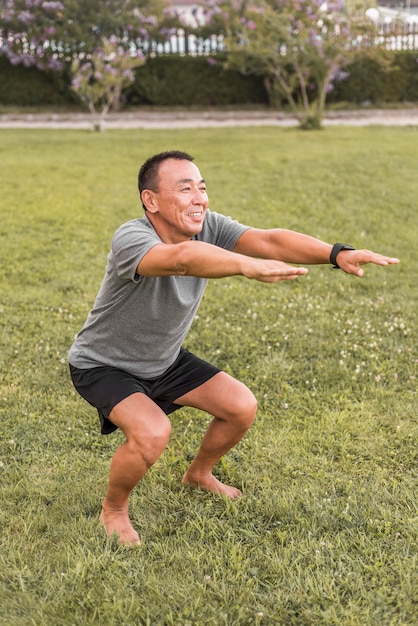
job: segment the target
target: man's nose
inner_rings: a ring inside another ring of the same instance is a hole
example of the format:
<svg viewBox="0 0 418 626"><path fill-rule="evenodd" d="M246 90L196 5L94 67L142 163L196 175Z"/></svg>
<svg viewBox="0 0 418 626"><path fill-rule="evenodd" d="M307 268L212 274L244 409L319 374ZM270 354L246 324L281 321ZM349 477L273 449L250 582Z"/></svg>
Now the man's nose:
<svg viewBox="0 0 418 626"><path fill-rule="evenodd" d="M206 193L199 189L196 189L193 195L193 202L196 204L204 204L206 200Z"/></svg>

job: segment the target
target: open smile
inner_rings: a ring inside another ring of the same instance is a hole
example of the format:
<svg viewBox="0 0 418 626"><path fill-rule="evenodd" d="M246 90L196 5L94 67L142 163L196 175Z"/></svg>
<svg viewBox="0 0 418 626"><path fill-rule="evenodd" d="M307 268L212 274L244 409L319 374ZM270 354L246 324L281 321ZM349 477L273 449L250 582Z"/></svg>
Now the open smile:
<svg viewBox="0 0 418 626"><path fill-rule="evenodd" d="M201 219L203 215L203 211L195 211L193 212L188 213L188 214L189 217L194 220L199 220Z"/></svg>

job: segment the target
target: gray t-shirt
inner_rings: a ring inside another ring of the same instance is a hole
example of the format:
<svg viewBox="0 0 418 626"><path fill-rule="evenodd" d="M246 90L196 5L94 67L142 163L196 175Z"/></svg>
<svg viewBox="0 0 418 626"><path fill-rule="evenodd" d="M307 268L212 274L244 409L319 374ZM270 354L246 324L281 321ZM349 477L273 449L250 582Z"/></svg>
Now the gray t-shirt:
<svg viewBox="0 0 418 626"><path fill-rule="evenodd" d="M128 221L118 229L113 237L104 278L92 310L69 352L69 362L77 368L84 369L107 365L127 371L139 377L152 379L164 373L176 359L192 323L207 284L207 279L190 276L145 277L136 273L137 266L144 255L154 246L163 243L146 216ZM207 210L202 231L194 239L232 250L241 235L248 227L220 214Z"/></svg>

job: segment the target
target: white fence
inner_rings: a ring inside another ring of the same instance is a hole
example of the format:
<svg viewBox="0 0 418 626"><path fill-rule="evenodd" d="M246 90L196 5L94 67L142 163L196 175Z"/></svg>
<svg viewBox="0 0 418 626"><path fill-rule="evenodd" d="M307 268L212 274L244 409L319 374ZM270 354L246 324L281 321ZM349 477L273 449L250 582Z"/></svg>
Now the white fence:
<svg viewBox="0 0 418 626"><path fill-rule="evenodd" d="M189 33L182 29L180 29L163 42L149 41L136 41L138 48L142 49L145 54L153 56L158 56L171 54L190 55L196 56L213 54L225 51L224 39L222 35L214 35L205 38ZM370 45L380 46L388 50L418 50L418 22L410 23L382 23L376 26L376 36L370 43Z"/></svg>

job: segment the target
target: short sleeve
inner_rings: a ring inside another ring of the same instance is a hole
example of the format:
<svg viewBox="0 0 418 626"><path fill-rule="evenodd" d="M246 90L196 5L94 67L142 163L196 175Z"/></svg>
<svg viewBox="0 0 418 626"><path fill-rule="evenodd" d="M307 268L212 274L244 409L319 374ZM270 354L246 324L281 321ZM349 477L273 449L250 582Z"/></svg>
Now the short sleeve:
<svg viewBox="0 0 418 626"><path fill-rule="evenodd" d="M127 280L136 280L138 276L136 272L138 265L145 254L154 246L162 243L155 230L141 219L137 219L123 224L115 233L112 239L111 248L111 260L113 261L116 272L119 278Z"/></svg>
<svg viewBox="0 0 418 626"><path fill-rule="evenodd" d="M249 229L249 226L242 224L228 216L223 215L209 210L207 210L204 225L201 234L196 238L202 241L213 244L228 250L233 250L239 238L245 231Z"/></svg>

